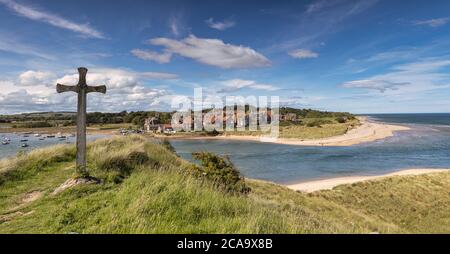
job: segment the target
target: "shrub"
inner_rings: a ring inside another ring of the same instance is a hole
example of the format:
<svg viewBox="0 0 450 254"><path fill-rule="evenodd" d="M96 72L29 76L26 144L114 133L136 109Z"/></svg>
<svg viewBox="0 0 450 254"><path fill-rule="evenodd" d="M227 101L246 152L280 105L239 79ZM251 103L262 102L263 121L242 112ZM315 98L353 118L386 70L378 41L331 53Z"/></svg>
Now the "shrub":
<svg viewBox="0 0 450 254"><path fill-rule="evenodd" d="M318 120L314 120L307 123L307 127L317 127L321 128L323 124L328 124L333 123L329 120L321 119L316 119Z"/></svg>
<svg viewBox="0 0 450 254"><path fill-rule="evenodd" d="M193 153L193 158L201 162L201 167L193 166L189 168L190 171L199 177L204 177L209 180L213 182L216 186L228 193L247 194L250 190L250 188L246 186L244 178L240 176L240 173L231 162L228 157L221 157L216 155L212 153L204 152L198 153Z"/></svg>
<svg viewBox="0 0 450 254"><path fill-rule="evenodd" d="M53 127L54 125L46 121L39 121L37 122L27 122L22 124L21 126L25 128L40 128Z"/></svg>
<svg viewBox="0 0 450 254"><path fill-rule="evenodd" d="M215 129L211 131L206 131L206 135L209 136L218 136L220 133Z"/></svg>
<svg viewBox="0 0 450 254"><path fill-rule="evenodd" d="M344 123L348 120L346 118L342 117L337 117L336 120L338 123Z"/></svg>

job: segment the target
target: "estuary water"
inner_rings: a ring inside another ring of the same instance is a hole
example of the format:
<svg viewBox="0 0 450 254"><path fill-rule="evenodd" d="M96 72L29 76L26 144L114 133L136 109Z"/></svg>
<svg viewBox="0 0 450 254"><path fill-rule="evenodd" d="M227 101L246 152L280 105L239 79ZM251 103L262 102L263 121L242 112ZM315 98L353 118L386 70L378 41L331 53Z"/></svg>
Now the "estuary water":
<svg viewBox="0 0 450 254"><path fill-rule="evenodd" d="M22 151L25 152L29 151L33 149L60 144L74 144L76 140L76 137L70 137L68 136L64 139L55 138L45 138L42 140L40 140L41 137L36 137L32 134L29 134L26 138L24 134L14 133L0 133L0 160L1 159L16 155L17 153ZM93 135L87 135L87 140L90 141L100 138L106 137L108 135L98 134ZM1 142L5 140L6 139L10 140L8 144L4 145ZM26 143L29 147L22 147L22 143ZM41 136L46 137L46 134ZM22 141L26 139L28 141Z"/></svg>
<svg viewBox="0 0 450 254"><path fill-rule="evenodd" d="M368 115L369 120L409 126L411 130L398 132L392 137L373 142L346 147L320 147L298 146L231 140L173 140L172 144L180 155L187 159L192 159L191 153L198 151L207 151L229 156L232 161L239 169L243 175L251 178L267 180L279 183L286 184L335 177L358 175L375 175L388 173L399 170L414 168L450 168L450 114L381 114L377 115Z"/></svg>

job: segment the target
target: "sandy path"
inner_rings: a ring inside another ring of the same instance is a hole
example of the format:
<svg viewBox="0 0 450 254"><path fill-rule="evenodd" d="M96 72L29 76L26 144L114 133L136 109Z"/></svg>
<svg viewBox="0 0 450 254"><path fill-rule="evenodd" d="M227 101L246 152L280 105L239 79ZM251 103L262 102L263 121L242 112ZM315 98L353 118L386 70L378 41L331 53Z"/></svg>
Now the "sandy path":
<svg viewBox="0 0 450 254"><path fill-rule="evenodd" d="M351 184L364 181L375 180L395 176L408 176L417 175L440 172L449 171L449 169L410 169L382 175L372 176L353 176L333 178L321 180L318 180L289 185L287 185L288 188L299 191L308 192L308 193L321 190L328 190L332 189L338 185Z"/></svg>
<svg viewBox="0 0 450 254"><path fill-rule="evenodd" d="M404 126L386 124L368 121L366 117L358 117L360 121L361 125L347 132L346 134L327 138L310 140L290 139L281 138L275 139L263 140L257 136L224 136L204 137L200 136L188 137L168 137L175 139L200 140L229 140L252 141L258 141L272 143L291 145L316 146L349 146L362 143L375 141L378 140L393 136L395 131L409 130L409 128Z"/></svg>

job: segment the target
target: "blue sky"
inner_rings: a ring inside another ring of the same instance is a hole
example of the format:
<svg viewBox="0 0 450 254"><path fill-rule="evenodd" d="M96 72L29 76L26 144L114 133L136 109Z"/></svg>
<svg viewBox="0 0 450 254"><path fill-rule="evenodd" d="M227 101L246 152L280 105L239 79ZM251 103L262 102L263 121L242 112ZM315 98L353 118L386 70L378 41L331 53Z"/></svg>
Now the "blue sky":
<svg viewBox="0 0 450 254"><path fill-rule="evenodd" d="M450 112L450 1L388 1L378 0L247 1L60 1L0 0L0 113L11 113L41 111L75 110L76 99L73 94L56 94L55 83L75 84L77 80L76 67L83 66L89 67L88 80L92 85L106 84L109 89L107 95L89 95L88 111L170 110L171 100L192 95L194 87L203 87L206 95L278 95L282 105L336 111L348 111L357 113L414 112Z"/></svg>

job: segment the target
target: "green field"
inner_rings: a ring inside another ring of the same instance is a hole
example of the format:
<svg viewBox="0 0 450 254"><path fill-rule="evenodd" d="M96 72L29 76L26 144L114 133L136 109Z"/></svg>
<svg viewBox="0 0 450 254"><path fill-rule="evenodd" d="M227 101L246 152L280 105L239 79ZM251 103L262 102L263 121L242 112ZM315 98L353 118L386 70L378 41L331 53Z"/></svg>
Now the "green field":
<svg viewBox="0 0 450 254"><path fill-rule="evenodd" d="M372 232L387 233L450 233L450 172L408 177L397 177L337 187L333 190L306 194L293 191L281 186L265 182L247 179L245 183L252 189L248 194L226 192L210 179L189 173L193 165L178 157L165 146L139 136L131 136L99 140L89 145L89 168L92 175L102 180L102 184L79 185L53 195L54 190L69 178L74 177L75 148L71 146L60 146L38 150L20 155L16 158L0 161L0 233L223 233L368 233Z"/></svg>

